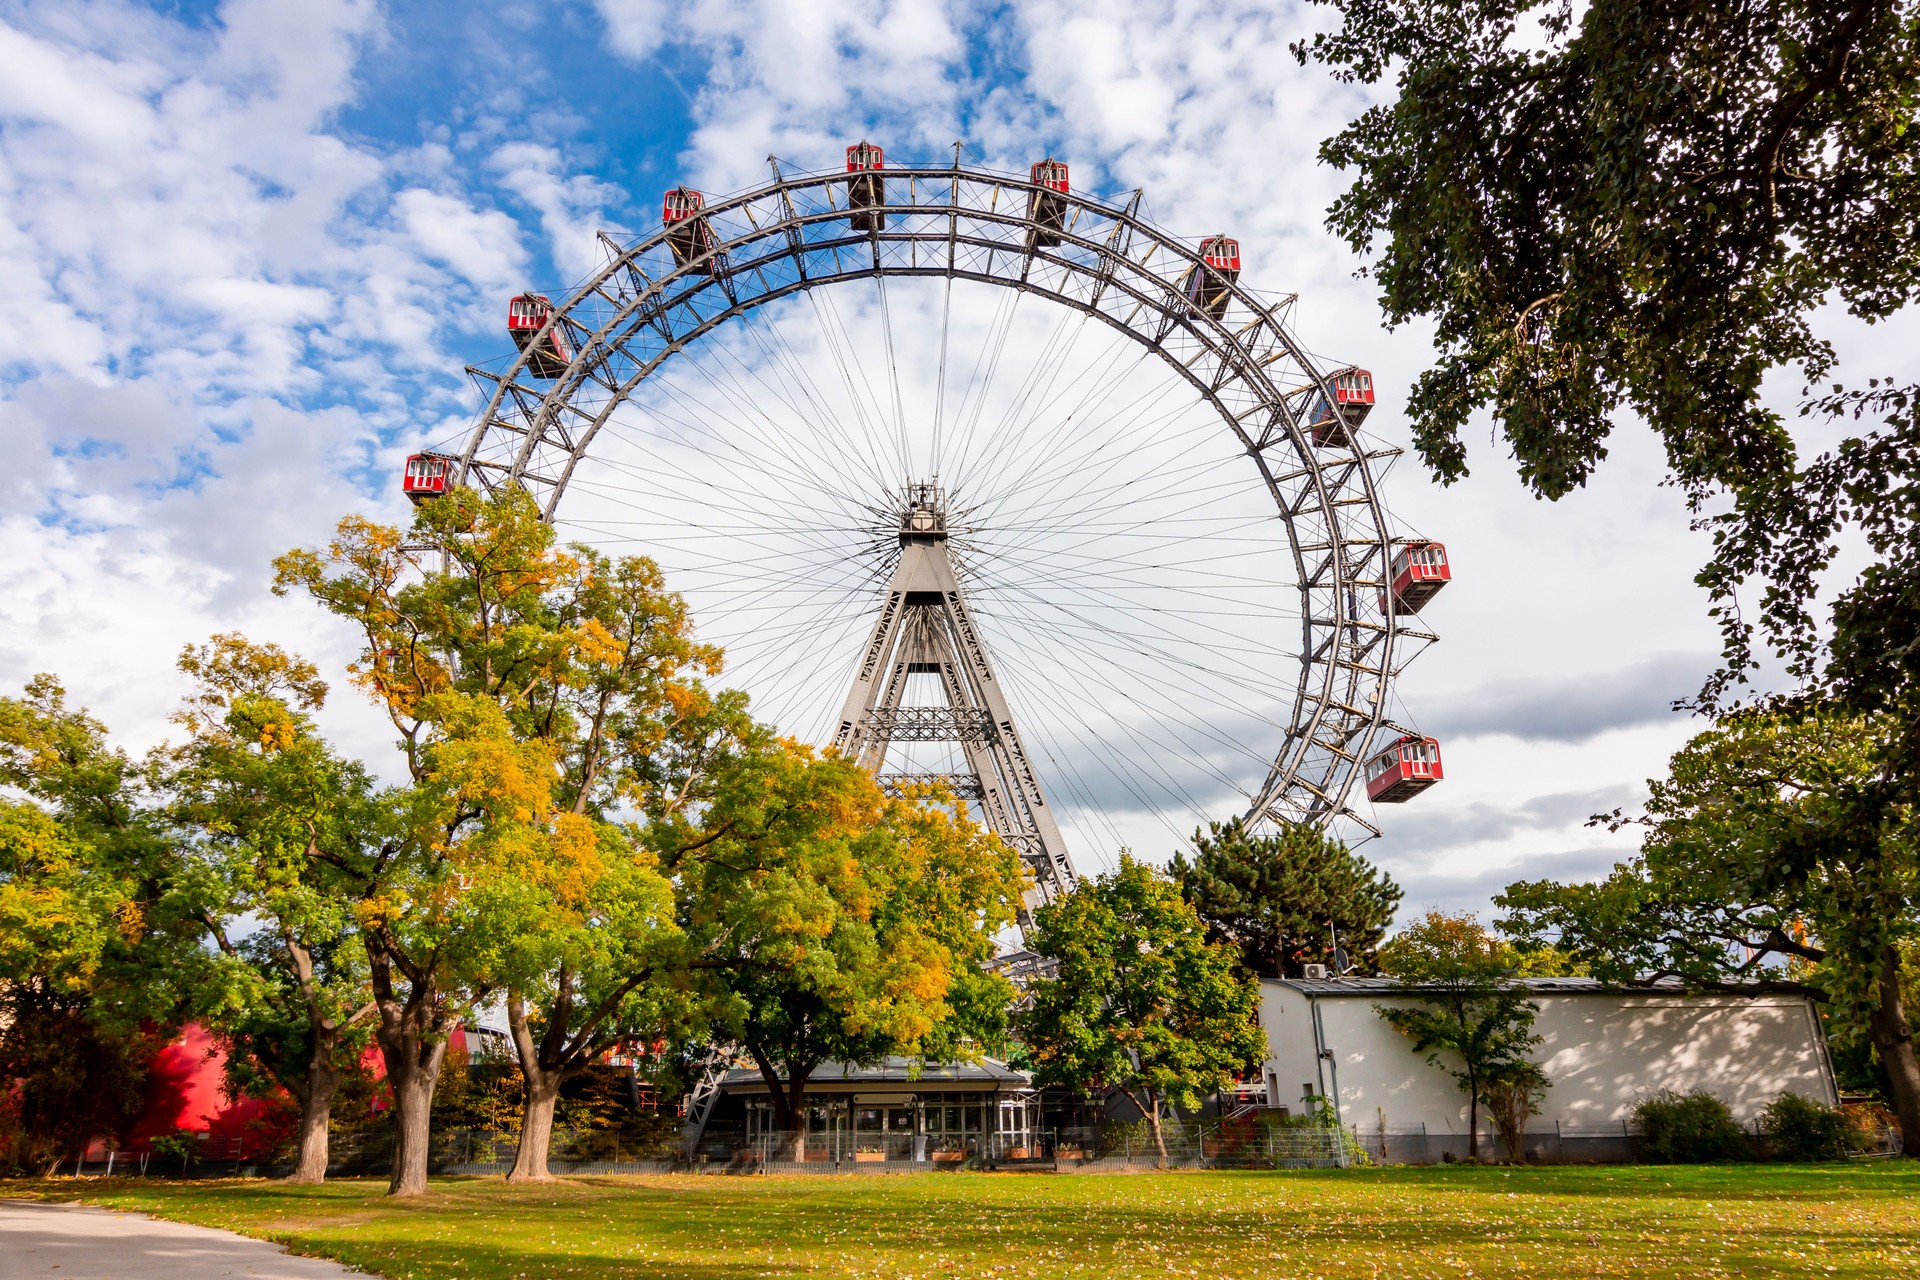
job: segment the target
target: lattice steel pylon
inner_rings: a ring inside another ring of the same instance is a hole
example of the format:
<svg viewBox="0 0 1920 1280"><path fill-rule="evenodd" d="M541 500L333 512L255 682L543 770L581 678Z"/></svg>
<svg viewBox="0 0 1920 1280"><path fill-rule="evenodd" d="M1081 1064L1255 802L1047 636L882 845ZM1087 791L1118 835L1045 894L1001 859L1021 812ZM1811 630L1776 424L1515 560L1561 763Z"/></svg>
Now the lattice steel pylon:
<svg viewBox="0 0 1920 1280"><path fill-rule="evenodd" d="M1023 933L1029 928L1031 911L1071 888L1076 876L1063 838L1017 728L1003 687L995 674L948 551L947 514L942 491L934 484L908 484L899 514L900 556L843 707L832 745L893 785L936 780L950 784L957 795L978 799L985 824L1022 857L1033 879L1018 919ZM961 746L968 772L957 776L886 774L889 747L900 741L948 741ZM945 706L909 706L905 702L911 676L937 676Z"/></svg>

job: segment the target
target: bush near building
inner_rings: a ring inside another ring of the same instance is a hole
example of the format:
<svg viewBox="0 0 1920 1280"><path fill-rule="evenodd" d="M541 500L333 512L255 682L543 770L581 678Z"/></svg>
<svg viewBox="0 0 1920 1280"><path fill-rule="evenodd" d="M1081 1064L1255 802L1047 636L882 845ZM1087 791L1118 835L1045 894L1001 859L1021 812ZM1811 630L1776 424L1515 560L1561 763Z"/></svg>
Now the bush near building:
<svg viewBox="0 0 1920 1280"><path fill-rule="evenodd" d="M1783 1161L1802 1162L1844 1159L1852 1149L1853 1126L1844 1112L1790 1092L1784 1092L1766 1107L1761 1119L1761 1128L1770 1158Z"/></svg>
<svg viewBox="0 0 1920 1280"><path fill-rule="evenodd" d="M1647 1098L1634 1107L1633 1113L1641 1134L1640 1157L1651 1163L1691 1164L1751 1159L1752 1149L1747 1136L1724 1101L1702 1090L1680 1095L1669 1091Z"/></svg>

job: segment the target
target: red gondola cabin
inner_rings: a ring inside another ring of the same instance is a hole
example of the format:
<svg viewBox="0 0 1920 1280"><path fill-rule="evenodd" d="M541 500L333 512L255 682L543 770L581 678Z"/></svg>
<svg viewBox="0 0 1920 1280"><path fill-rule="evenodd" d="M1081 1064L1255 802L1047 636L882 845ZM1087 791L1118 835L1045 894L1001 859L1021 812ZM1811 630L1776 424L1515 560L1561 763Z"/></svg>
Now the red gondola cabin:
<svg viewBox="0 0 1920 1280"><path fill-rule="evenodd" d="M1391 588L1397 613L1415 614L1450 581L1450 567L1444 546L1436 542L1409 542L1400 547L1391 562L1390 571Z"/></svg>
<svg viewBox="0 0 1920 1280"><path fill-rule="evenodd" d="M1203 313L1215 320L1224 319L1231 298L1230 286L1237 281L1241 267L1240 251L1237 240L1221 235L1208 238L1201 243L1200 252L1204 265L1190 272L1187 287L1187 296L1196 314Z"/></svg>
<svg viewBox="0 0 1920 1280"><path fill-rule="evenodd" d="M681 186L665 192L663 199L663 223L667 230L667 240L678 267L693 265L707 275L715 274L718 264L717 244L704 209L704 198L702 192Z"/></svg>
<svg viewBox="0 0 1920 1280"><path fill-rule="evenodd" d="M1373 758L1367 766L1367 788L1369 799L1374 803L1402 803L1440 781L1444 777L1437 740L1413 735L1406 735L1398 739Z"/></svg>
<svg viewBox="0 0 1920 1280"><path fill-rule="evenodd" d="M509 333L518 348L529 353L527 368L533 376L550 379L560 376L572 362L573 354L564 325L556 321L542 338L540 331L554 314L554 309L549 299L542 295L527 293L515 297L510 301L507 325Z"/></svg>
<svg viewBox="0 0 1920 1280"><path fill-rule="evenodd" d="M1329 378L1334 393L1331 402L1323 391L1316 391L1308 419L1313 441L1316 446L1350 447L1349 428L1359 427L1374 406L1375 396L1370 371L1357 368L1348 368L1332 373Z"/></svg>
<svg viewBox="0 0 1920 1280"><path fill-rule="evenodd" d="M847 148L846 159L848 186L849 225L854 231L875 232L884 229L886 224L885 205L885 185L881 172L884 167L883 149L863 141Z"/></svg>
<svg viewBox="0 0 1920 1280"><path fill-rule="evenodd" d="M449 456L430 452L412 455L407 459L403 473L402 487L404 494L417 505L445 494L451 489L459 460Z"/></svg>
<svg viewBox="0 0 1920 1280"><path fill-rule="evenodd" d="M1032 225L1028 233L1028 250L1056 247L1062 242L1066 211L1065 195L1069 192L1069 172L1067 164L1050 157L1031 166L1030 180L1035 189L1029 196L1028 220Z"/></svg>

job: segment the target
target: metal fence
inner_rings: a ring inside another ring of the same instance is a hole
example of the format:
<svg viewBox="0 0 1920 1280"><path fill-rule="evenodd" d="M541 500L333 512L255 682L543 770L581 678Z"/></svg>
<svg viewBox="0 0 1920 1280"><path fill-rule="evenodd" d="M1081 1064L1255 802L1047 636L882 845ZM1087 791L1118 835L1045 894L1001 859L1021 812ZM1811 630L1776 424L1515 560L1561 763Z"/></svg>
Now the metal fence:
<svg viewBox="0 0 1920 1280"><path fill-rule="evenodd" d="M782 1135L714 1144L690 1160L670 1139L639 1140L617 1132L557 1129L548 1155L554 1173L645 1173L677 1170L819 1172L920 1172L940 1170L1041 1168L1063 1172L1166 1168L1329 1168L1365 1164L1429 1165L1469 1159L1465 1133L1430 1133L1424 1125L1380 1125L1350 1128L1223 1122L1188 1124L1163 1122L1164 1157L1143 1124L1048 1129L1027 1135L985 1135L958 1140L901 1134L811 1133L798 1150ZM285 1173L291 1152L246 1155L205 1144L185 1160L155 1153L117 1153L67 1166L77 1176L248 1177ZM1562 1124L1525 1133L1524 1158L1532 1164L1629 1164L1640 1156L1640 1139L1627 1122L1580 1128ZM430 1136L429 1170L437 1174L504 1174L511 1169L518 1147L517 1130L437 1130ZM394 1137L384 1128L334 1136L330 1145L330 1176L385 1176L391 1169ZM1899 1129L1882 1126L1860 1136L1854 1158L1897 1156L1903 1147ZM1484 1133L1477 1147L1482 1161L1506 1161L1509 1155L1497 1134ZM1765 1159L1765 1147L1756 1134L1754 1156Z"/></svg>
<svg viewBox="0 0 1920 1280"><path fill-rule="evenodd" d="M958 1139L898 1134L811 1133L798 1146L780 1134L711 1150L705 1163L740 1170L892 1172L969 1168L1048 1168L1062 1171L1166 1167L1270 1168L1342 1166L1364 1160L1362 1148L1346 1133L1330 1127L1294 1128L1270 1126L1188 1125L1169 1120L1162 1125L1164 1155L1144 1125L1048 1129L1023 1135L989 1134Z"/></svg>
<svg viewBox="0 0 1920 1280"><path fill-rule="evenodd" d="M1521 1150L1527 1164L1627 1164L1641 1159L1641 1137L1628 1120L1601 1125L1578 1126L1556 1123L1553 1127L1530 1130L1523 1135ZM1425 1125L1354 1127L1352 1137L1372 1163L1419 1165L1464 1161L1469 1158L1468 1136L1459 1132L1430 1133ZM1902 1136L1897 1128L1881 1127L1855 1135L1852 1158L1873 1158L1901 1154ZM1482 1161L1510 1163L1511 1155L1499 1134L1490 1131L1481 1133L1476 1152ZM1771 1157L1757 1122L1748 1129L1753 1158L1760 1161Z"/></svg>
<svg viewBox="0 0 1920 1280"><path fill-rule="evenodd" d="M1527 1163L1550 1164L1630 1163L1638 1156L1638 1138L1625 1122L1596 1126L1573 1126L1556 1123L1553 1128L1527 1131L1522 1138L1522 1153ZM1424 1124L1413 1125L1357 1126L1351 1131L1355 1142L1374 1164L1426 1165L1469 1160L1470 1154L1469 1136L1462 1132L1430 1132ZM1508 1162L1512 1158L1500 1136L1488 1130L1480 1134L1476 1153L1480 1160Z"/></svg>

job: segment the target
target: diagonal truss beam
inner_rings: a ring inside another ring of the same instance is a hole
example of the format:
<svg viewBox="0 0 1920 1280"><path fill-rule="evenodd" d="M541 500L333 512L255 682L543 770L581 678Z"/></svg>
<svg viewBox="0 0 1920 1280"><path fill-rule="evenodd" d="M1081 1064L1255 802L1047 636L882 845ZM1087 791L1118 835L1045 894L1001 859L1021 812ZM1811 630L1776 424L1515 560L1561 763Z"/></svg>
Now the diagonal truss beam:
<svg viewBox="0 0 1920 1280"><path fill-rule="evenodd" d="M1033 879L1018 921L1025 932L1032 910L1071 888L1076 876L1063 837L1023 743L1007 699L969 609L947 548L945 513L939 491L930 485L909 485L900 516L900 555L842 709L831 746L883 777L890 747L901 742L949 741L960 745L968 769L956 790L979 801L983 822L1022 857ZM943 705L906 705L909 682L914 675L937 677Z"/></svg>

